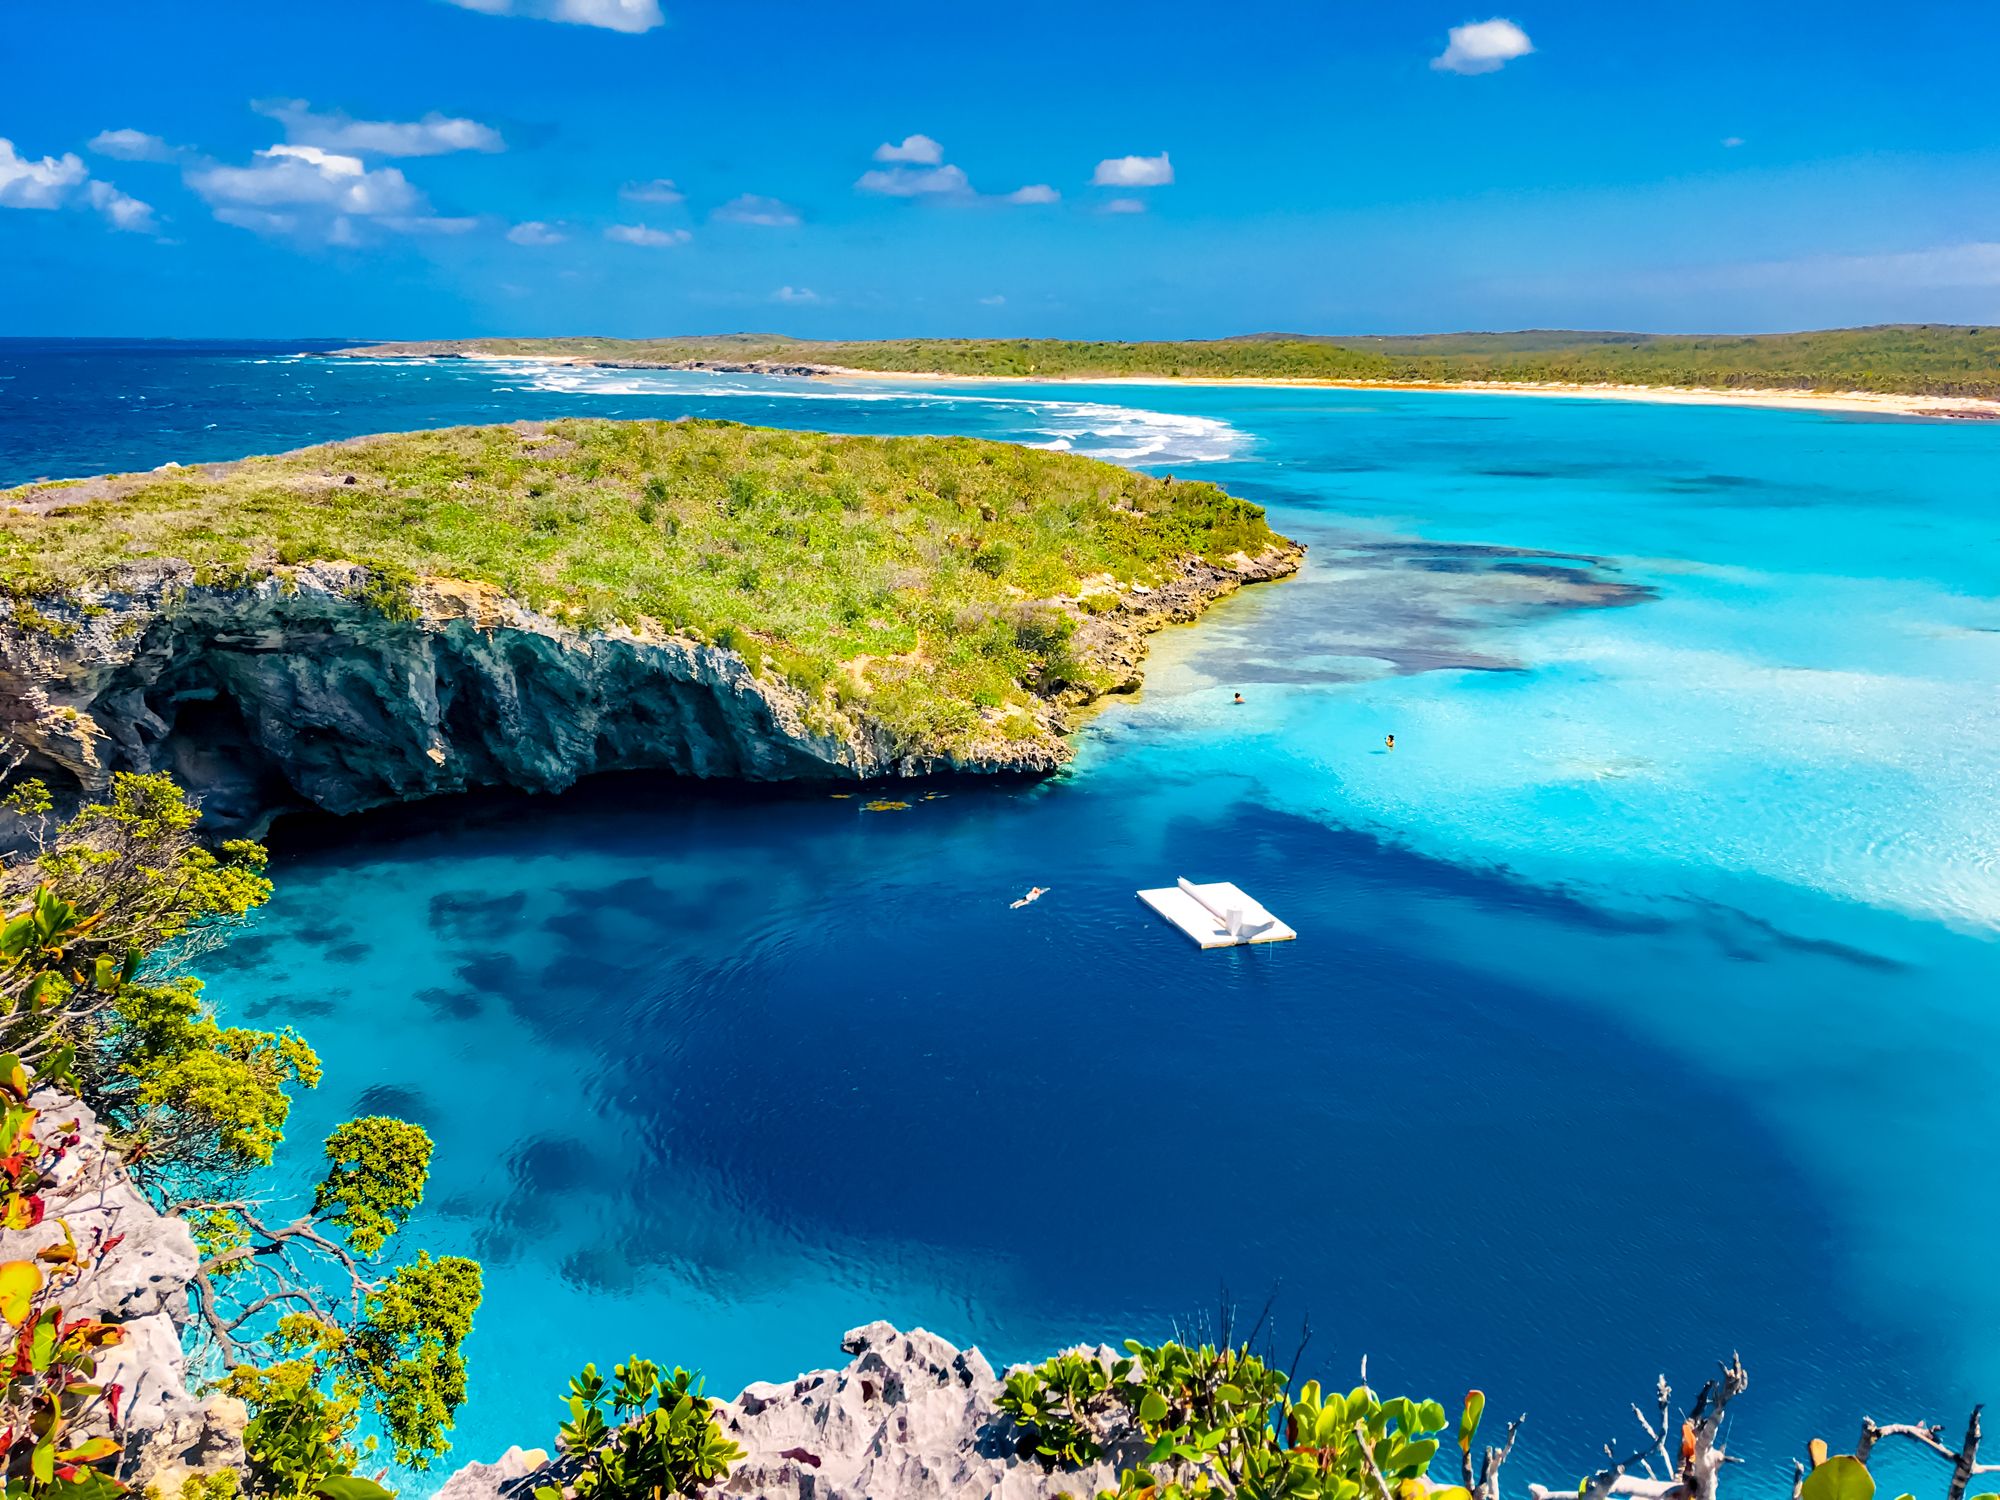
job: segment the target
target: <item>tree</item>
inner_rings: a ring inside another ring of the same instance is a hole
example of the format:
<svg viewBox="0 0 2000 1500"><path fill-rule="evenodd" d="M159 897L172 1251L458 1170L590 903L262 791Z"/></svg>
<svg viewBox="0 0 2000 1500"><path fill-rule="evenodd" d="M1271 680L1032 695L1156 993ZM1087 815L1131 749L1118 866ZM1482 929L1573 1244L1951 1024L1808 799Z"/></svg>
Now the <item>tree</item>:
<svg viewBox="0 0 2000 1500"><path fill-rule="evenodd" d="M382 1440L361 1425L378 1426L397 1462L420 1469L449 1447L447 1434L467 1392L462 1347L482 1295L479 1264L455 1255L384 1265L381 1256L422 1200L433 1148L421 1127L380 1115L345 1122L324 1143L328 1167L305 1214L279 1224L242 1187L247 1174L271 1162L289 1116L292 1089L319 1083L320 1061L299 1035L224 1026L202 999L201 982L180 971L271 895L261 845L229 840L213 851L198 839L199 811L167 776L118 775L105 802L88 804L50 833L48 789L25 781L0 800L27 828L33 856L0 869L0 1049L0 1089L19 1083L6 1119L10 1225L37 1223L42 1162L29 1149L28 1079L74 1092L94 1109L133 1178L193 1227L205 1254L190 1296L199 1328L225 1370L220 1386L249 1404L247 1485L255 1495L380 1500L389 1492L354 1472ZM21 1337L52 1315L48 1359L19 1391L24 1417L7 1434L10 1456L42 1497L64 1453L50 1434L97 1410L87 1379L93 1325L68 1325L45 1308L55 1284L30 1261L0 1268L0 1312ZM92 1448L68 1466L79 1471L105 1457ZM55 1500L103 1500L114 1491L56 1495ZM43 1253L59 1269L75 1243Z"/></svg>
<svg viewBox="0 0 2000 1500"><path fill-rule="evenodd" d="M328 1167L309 1212L286 1224L270 1224L250 1200L180 1203L173 1208L198 1226L198 1238L208 1252L194 1283L194 1308L228 1372L222 1387L248 1404L254 1415L246 1436L255 1492L281 1496L306 1495L319 1480L352 1473L377 1440L353 1437L364 1416L377 1421L399 1464L422 1469L450 1446L446 1435L467 1392L462 1346L482 1296L481 1268L471 1259L420 1252L414 1261L383 1271L378 1258L421 1201L433 1146L421 1127L375 1115L343 1123L324 1143Z"/></svg>

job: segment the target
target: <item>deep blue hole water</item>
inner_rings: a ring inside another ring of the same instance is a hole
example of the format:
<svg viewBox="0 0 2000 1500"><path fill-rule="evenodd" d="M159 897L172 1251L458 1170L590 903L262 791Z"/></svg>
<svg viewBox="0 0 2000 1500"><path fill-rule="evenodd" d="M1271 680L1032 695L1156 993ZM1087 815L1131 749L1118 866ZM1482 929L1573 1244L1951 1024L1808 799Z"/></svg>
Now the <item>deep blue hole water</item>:
<svg viewBox="0 0 2000 1500"><path fill-rule="evenodd" d="M718 1390L836 1361L844 1329L883 1316L1018 1360L1078 1341L1160 1335L1229 1294L1255 1312L1270 1295L1283 1354L1310 1317L1309 1372L1453 1399L1477 1384L1499 1412L1528 1411L1516 1478L1574 1483L1664 1369L1683 1397L1733 1348L1752 1370L1734 1438L1738 1488L1781 1494L1805 1437L1846 1438L1861 1417L1957 1421L2000 1386L1995 1224L2000 893L2000 431L1805 413L1465 395L1177 387L830 384L470 363L344 364L240 347L111 350L0 344L0 481L229 456L392 427L561 415L704 416L860 431L953 431L1046 443L1225 482L1312 546L1306 571L1156 638L1144 693L1101 710L1054 781L748 791L647 777L602 778L554 800L491 795L276 828L273 903L201 971L226 1017L302 1029L326 1060L327 1083L298 1107L284 1172L305 1182L324 1132L359 1109L406 1114L434 1132L438 1169L410 1244L480 1256L489 1272L456 1459L549 1440L566 1374L635 1351L704 1367ZM1133 899L1178 875L1238 881L1302 933L1288 946L1200 954Z"/></svg>

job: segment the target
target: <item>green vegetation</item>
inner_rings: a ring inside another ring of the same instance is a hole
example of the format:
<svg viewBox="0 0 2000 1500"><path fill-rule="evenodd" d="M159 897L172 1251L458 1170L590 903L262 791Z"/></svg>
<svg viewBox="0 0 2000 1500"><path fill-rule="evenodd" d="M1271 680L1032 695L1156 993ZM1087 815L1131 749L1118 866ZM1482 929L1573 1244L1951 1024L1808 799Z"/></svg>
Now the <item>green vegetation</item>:
<svg viewBox="0 0 2000 1500"><path fill-rule="evenodd" d="M705 422L556 421L543 428L466 428L364 439L275 457L114 479L83 488L0 491L0 590L45 602L109 583L138 558L181 558L201 581L225 586L321 559L367 564L366 597L391 617L409 612L411 587L424 575L489 583L533 607L586 626L643 622L732 647L802 689L831 725L845 709L862 708L909 744L958 745L986 722L1082 676L1066 649L1070 622L1041 602L1078 593L1087 578L1155 585L1191 555L1219 559L1276 545L1260 509L1205 483L1166 482L1072 455L967 439L842 437ZM45 515L8 507L52 499L70 503Z"/></svg>
<svg viewBox="0 0 2000 1500"><path fill-rule="evenodd" d="M477 340L445 344L375 346L385 351L489 353L613 361L768 360L834 365L869 371L1025 377L1148 376L1430 383L1486 382L1585 383L1817 390L2000 397L2000 328L1941 325L1892 326L1764 335L1674 335L1532 331L1514 333L1339 337L1269 334L1209 341L1137 342L942 339L825 343L758 335L652 340L586 338Z"/></svg>
<svg viewBox="0 0 2000 1500"><path fill-rule="evenodd" d="M1423 1485L1449 1418L1440 1403L1399 1398L1384 1401L1363 1384L1344 1397L1308 1382L1292 1397L1287 1376L1244 1347L1166 1343L1154 1346L1127 1340L1128 1356L1106 1367L1088 1354L1070 1353L1010 1374L998 1402L1020 1430L1022 1449L1054 1468L1074 1469L1099 1460L1115 1421L1151 1444L1138 1463L1121 1471L1114 1500L1174 1500L1194 1496L1293 1497L1300 1500L1392 1500L1421 1495L1431 1500L1470 1500L1470 1488ZM1457 1433L1468 1465L1485 1398L1475 1391L1467 1399Z"/></svg>
<svg viewBox="0 0 2000 1500"><path fill-rule="evenodd" d="M557 1448L578 1467L568 1488L545 1484L535 1491L536 1500L659 1500L665 1496L690 1495L723 1476L743 1451L722 1433L713 1416L713 1404L704 1395L699 1374L677 1367L667 1376L658 1365L636 1357L614 1367L613 1383L606 1383L593 1363L572 1379L566 1403L569 1416L557 1432Z"/></svg>
<svg viewBox="0 0 2000 1500"><path fill-rule="evenodd" d="M236 1484L204 1479L197 1494L218 1500L239 1492L295 1500L386 1500L387 1490L354 1472L384 1437L397 1462L422 1469L441 1453L466 1389L462 1347L481 1297L480 1266L455 1256L385 1265L381 1255L423 1197L432 1145L421 1128L381 1116L344 1123L326 1142L327 1170L308 1213L275 1227L236 1186L271 1160L290 1110L290 1088L318 1084L319 1060L296 1034L223 1027L203 1003L199 982L174 970L270 895L262 847L236 840L211 851L197 840L198 812L166 776L119 775L106 802L86 806L51 831L52 800L42 783L24 780L0 800L25 828L33 854L0 868L0 1108L0 1219L16 1230L43 1224L56 1167L78 1136L64 1123L36 1132L35 1089L66 1090L92 1107L129 1175L167 1211L188 1219L204 1256L190 1291L199 1328L224 1371L219 1386L248 1404L247 1469ZM122 1391L93 1382L97 1352L124 1340L123 1328L65 1315L65 1287L115 1250L120 1237L80 1244L58 1218L35 1258L0 1263L0 1318L28 1355L0 1384L7 1500L110 1500L126 1488L116 1476L126 1445L114 1434ZM338 1276L344 1295L321 1289L324 1273Z"/></svg>

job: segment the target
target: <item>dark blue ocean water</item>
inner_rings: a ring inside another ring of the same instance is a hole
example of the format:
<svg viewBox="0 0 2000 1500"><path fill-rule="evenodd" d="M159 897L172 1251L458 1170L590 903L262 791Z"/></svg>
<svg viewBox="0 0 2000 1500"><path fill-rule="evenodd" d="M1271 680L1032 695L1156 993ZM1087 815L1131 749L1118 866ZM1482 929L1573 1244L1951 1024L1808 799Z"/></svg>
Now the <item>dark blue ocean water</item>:
<svg viewBox="0 0 2000 1500"><path fill-rule="evenodd" d="M1018 1359L1075 1340L1155 1333L1229 1292L1314 1328L1308 1366L1449 1397L1473 1383L1530 1418L1518 1478L1572 1483L1662 1369L1689 1395L1716 1356L1740 1348L1754 1378L1736 1436L1744 1489L1782 1491L1803 1438L1846 1435L1862 1415L1953 1421L2000 1386L2000 1281L1994 1278L2000 897L2000 431L1803 413L1482 396L1135 387L851 386L465 363L341 364L270 349L0 345L0 482L237 455L384 428L557 414L704 415L855 431L958 431L1058 445L1225 481L1313 546L1307 573L1158 638L1146 693L1093 719L1073 771L1042 786L937 783L888 812L817 789L763 795L621 777L554 799L489 798L278 828L273 905L204 972L232 1020L297 1023L326 1057L328 1082L297 1114L295 1172L329 1125L360 1108L404 1111L438 1137L438 1176L413 1242L482 1256L491 1276L459 1456L549 1439L565 1373L633 1350L705 1367L720 1389L836 1360L844 1328L883 1315ZM1182 875L1243 883L1303 934L1285 948L1200 954L1147 916L1132 891ZM1052 894L1021 912L1006 902L1036 882Z"/></svg>

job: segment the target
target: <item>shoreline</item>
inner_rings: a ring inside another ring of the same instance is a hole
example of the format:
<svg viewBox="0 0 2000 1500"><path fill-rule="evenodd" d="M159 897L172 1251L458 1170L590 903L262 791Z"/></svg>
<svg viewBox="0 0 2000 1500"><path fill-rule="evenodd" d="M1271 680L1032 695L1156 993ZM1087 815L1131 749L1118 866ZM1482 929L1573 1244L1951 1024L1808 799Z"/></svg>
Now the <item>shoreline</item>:
<svg viewBox="0 0 2000 1500"><path fill-rule="evenodd" d="M690 361L656 362L553 355L488 352L388 353L360 347L323 356L404 359L445 358L591 368L677 370L692 373L750 373L819 380L975 384L1142 387L1163 386L1270 389L1326 389L1634 401L1678 405L1739 406L1846 413L1924 420L2000 422L2000 399L1860 391L1810 391L1781 388L1666 386L1608 383L1467 381L1463 382L1342 380L1329 378L1136 375L1005 375L873 370L827 365L786 365L771 361Z"/></svg>
<svg viewBox="0 0 2000 1500"><path fill-rule="evenodd" d="M1746 406L1870 414L1921 419L2000 422L2000 400L1974 397L1930 396L1860 391L1829 392L1758 388L1662 386L1598 383L1366 381L1302 377L1076 376L1001 376L870 371L830 368L816 378L1053 385L1229 387L1265 389L1317 389L1618 400L1684 405ZM572 365L598 362L567 359Z"/></svg>

